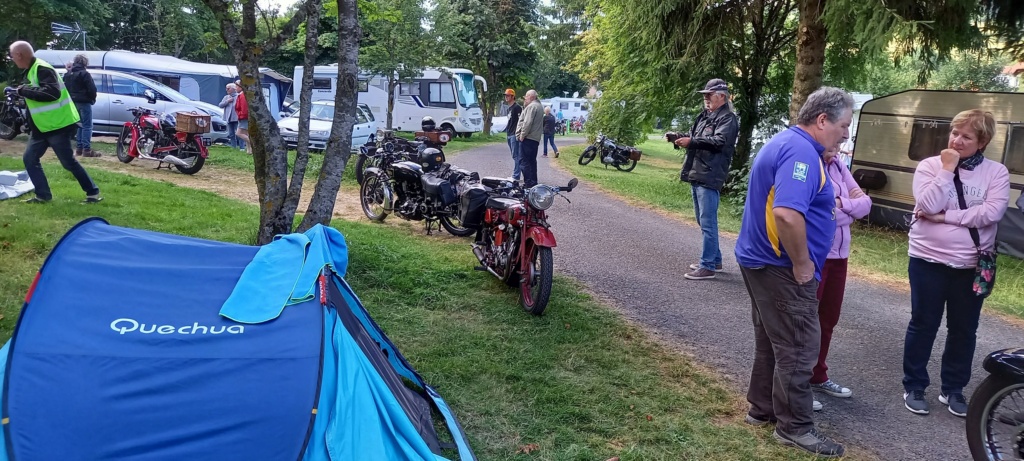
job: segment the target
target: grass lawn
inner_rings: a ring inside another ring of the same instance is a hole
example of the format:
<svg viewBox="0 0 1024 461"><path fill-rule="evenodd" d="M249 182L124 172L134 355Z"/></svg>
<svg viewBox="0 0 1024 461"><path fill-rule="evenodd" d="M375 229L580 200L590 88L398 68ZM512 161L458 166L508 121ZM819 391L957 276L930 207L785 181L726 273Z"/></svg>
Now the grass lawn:
<svg viewBox="0 0 1024 461"><path fill-rule="evenodd" d="M578 165L578 157L585 146L567 147L557 160L560 166L567 169L580 178L598 185L605 190L632 202L664 211L694 223L692 198L689 186L678 181L684 150L676 150L668 143L658 138L642 143L643 156L633 173L623 173L611 167L605 168L597 159L585 166ZM907 287L908 241L906 233L857 222L852 227L853 238L851 243L850 268L855 275L882 282ZM1024 261L1002 254L999 259L999 274L996 289L984 305L1016 318L1024 318ZM741 221L742 205L730 203L723 195L719 213L719 231L734 234L738 233ZM1018 212L1012 206L1008 212Z"/></svg>
<svg viewBox="0 0 1024 461"><path fill-rule="evenodd" d="M746 406L715 374L702 370L683 355L666 350L610 309L597 304L581 287L565 277L556 277L552 302L542 318L534 318L519 310L515 293L489 275L471 270L475 263L466 241L362 222L335 221L350 244L349 281L378 322L427 380L436 386L458 414L481 460L604 460L617 456L622 460L781 460L808 459L773 442L769 428L754 429L741 423ZM0 282L0 340L9 339L27 287L48 253L65 231L85 217L100 215L113 224L247 244L253 240L258 208L203 192L96 169L89 171L103 187L105 202L92 206L80 205L78 185L50 157L45 166L57 199L46 205L28 205L16 200L0 201L0 256L4 262ZM0 157L0 170L20 170L19 158ZM137 274L157 280L160 274Z"/></svg>

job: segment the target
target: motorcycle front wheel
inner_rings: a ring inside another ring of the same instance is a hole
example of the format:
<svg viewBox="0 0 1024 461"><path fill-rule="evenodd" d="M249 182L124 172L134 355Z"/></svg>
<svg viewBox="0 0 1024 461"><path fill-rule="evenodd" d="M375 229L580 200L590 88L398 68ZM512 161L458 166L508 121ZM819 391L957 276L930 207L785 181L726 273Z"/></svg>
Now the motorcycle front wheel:
<svg viewBox="0 0 1024 461"><path fill-rule="evenodd" d="M393 194L390 187L385 178L380 175L374 174L365 176L360 188L360 196L361 208L369 220L376 222L382 222L390 212L389 208L393 202Z"/></svg>
<svg viewBox="0 0 1024 461"><path fill-rule="evenodd" d="M597 149L593 146L589 146L583 151L578 160L579 165L586 165L592 161L596 157L597 153Z"/></svg>
<svg viewBox="0 0 1024 461"><path fill-rule="evenodd" d="M1024 460L1024 441L1020 441L1024 433L1024 381L1000 375L989 375L975 391L969 403L966 421L967 440L973 460Z"/></svg>
<svg viewBox="0 0 1024 461"><path fill-rule="evenodd" d="M20 132L19 114L17 109L5 103L0 108L0 138L7 140L13 140Z"/></svg>
<svg viewBox="0 0 1024 461"><path fill-rule="evenodd" d="M123 127L121 133L118 138L116 151L118 160L124 163L129 163L135 158L128 154L131 142L131 133L129 128Z"/></svg>
<svg viewBox="0 0 1024 461"><path fill-rule="evenodd" d="M553 256L551 248L539 246L535 246L532 252L528 269L529 273L523 275L520 282L521 302L524 309L531 314L539 316L543 313L548 303L551 294L553 275Z"/></svg>
<svg viewBox="0 0 1024 461"><path fill-rule="evenodd" d="M366 168L375 167L379 167L381 162L379 157L370 157L366 155L360 154L357 159L355 166L355 172L357 183L361 185L363 182L365 177L364 172Z"/></svg>
<svg viewBox="0 0 1024 461"><path fill-rule="evenodd" d="M637 160L628 160L628 159L624 162L617 162L614 166L619 170L625 172L629 172L633 170L636 166L638 162Z"/></svg>
<svg viewBox="0 0 1024 461"><path fill-rule="evenodd" d="M178 151L178 158L189 164L187 166L175 165L175 167L180 173L191 175L198 173L204 165L206 159L201 156L200 147L194 138L187 141Z"/></svg>

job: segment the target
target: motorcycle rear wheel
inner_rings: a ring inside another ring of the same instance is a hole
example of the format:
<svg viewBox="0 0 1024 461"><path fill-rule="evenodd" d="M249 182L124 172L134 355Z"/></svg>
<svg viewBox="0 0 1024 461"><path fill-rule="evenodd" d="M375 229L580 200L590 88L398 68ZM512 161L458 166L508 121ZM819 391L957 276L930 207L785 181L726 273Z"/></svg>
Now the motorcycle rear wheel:
<svg viewBox="0 0 1024 461"><path fill-rule="evenodd" d="M551 248L539 246L535 246L530 262L529 273L522 275L520 284L521 304L526 311L537 316L542 315L547 305L551 295L553 275L553 256Z"/></svg>
<svg viewBox="0 0 1024 461"><path fill-rule="evenodd" d="M20 132L20 125L18 122L20 115L16 108L15 108L5 103L0 106L0 138L7 140L13 140Z"/></svg>
<svg viewBox="0 0 1024 461"><path fill-rule="evenodd" d="M633 170L636 166L638 162L637 160L626 160L626 163L616 163L615 166L618 170L625 172L629 172Z"/></svg>
<svg viewBox="0 0 1024 461"><path fill-rule="evenodd" d="M998 375L989 375L975 391L969 403L966 421L966 429L969 448L974 460L1024 460L1024 442L1015 442L1024 432L1024 382L1014 378Z"/></svg>
<svg viewBox="0 0 1024 461"><path fill-rule="evenodd" d="M383 222L389 213L388 206L389 198L394 196L391 192L390 187L382 176L374 174L366 176L360 187L360 197L361 207L364 213L370 221L379 222Z"/></svg>
<svg viewBox="0 0 1024 461"><path fill-rule="evenodd" d="M592 161L597 155L597 149L593 146L589 146L583 151L578 160L579 165L586 165Z"/></svg>
<svg viewBox="0 0 1024 461"><path fill-rule="evenodd" d="M200 155L200 148L196 143L194 137L184 144L184 148L188 148L188 156L179 156L179 158L187 163L191 162L191 166L183 166L175 165L175 167L180 173L191 175L198 173L202 168L206 159ZM178 154L184 154L183 150L179 149Z"/></svg>
<svg viewBox="0 0 1024 461"><path fill-rule="evenodd" d="M124 127L118 138L116 151L118 160L124 163L129 163L135 158L128 154L131 142L131 133L128 127Z"/></svg>
<svg viewBox="0 0 1024 461"><path fill-rule="evenodd" d="M365 177L364 173L366 168L375 167L380 167L380 159L376 157L371 158L366 155L360 154L357 159L355 166L355 174L357 182L360 186L363 182Z"/></svg>
<svg viewBox="0 0 1024 461"><path fill-rule="evenodd" d="M441 216L438 218L440 223L449 234L456 236L463 237L471 235L476 231L474 229L463 227L461 220L457 217L459 213L457 207L451 207L451 212L455 216Z"/></svg>

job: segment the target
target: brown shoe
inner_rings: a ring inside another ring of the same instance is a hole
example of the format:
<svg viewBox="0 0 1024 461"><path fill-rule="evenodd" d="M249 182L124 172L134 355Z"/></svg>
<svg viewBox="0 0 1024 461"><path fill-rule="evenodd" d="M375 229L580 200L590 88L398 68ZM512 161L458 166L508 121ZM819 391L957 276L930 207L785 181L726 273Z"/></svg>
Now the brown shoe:
<svg viewBox="0 0 1024 461"><path fill-rule="evenodd" d="M83 149L81 148L76 148L75 151L74 155L77 156L83 156Z"/></svg>
<svg viewBox="0 0 1024 461"><path fill-rule="evenodd" d="M102 154L96 151L94 151L90 148L85 148L84 151L83 156L86 157L100 157L103 155Z"/></svg>
<svg viewBox="0 0 1024 461"><path fill-rule="evenodd" d="M684 278L691 280L699 280L714 279L716 275L716 272L701 267L691 272L684 274Z"/></svg>

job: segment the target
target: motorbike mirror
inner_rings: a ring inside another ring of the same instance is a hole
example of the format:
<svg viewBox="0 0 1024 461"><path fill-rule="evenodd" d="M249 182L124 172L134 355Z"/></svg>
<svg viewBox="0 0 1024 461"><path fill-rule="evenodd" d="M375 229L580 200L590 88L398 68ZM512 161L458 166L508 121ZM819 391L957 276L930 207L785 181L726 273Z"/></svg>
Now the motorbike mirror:
<svg viewBox="0 0 1024 461"><path fill-rule="evenodd" d="M578 184L578 182L579 182L577 178L572 178L569 182L567 187L567 191L571 192Z"/></svg>
<svg viewBox="0 0 1024 461"><path fill-rule="evenodd" d="M144 95L149 103L151 104L155 104L157 99L156 93L152 90L148 89L144 91Z"/></svg>

